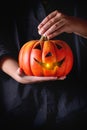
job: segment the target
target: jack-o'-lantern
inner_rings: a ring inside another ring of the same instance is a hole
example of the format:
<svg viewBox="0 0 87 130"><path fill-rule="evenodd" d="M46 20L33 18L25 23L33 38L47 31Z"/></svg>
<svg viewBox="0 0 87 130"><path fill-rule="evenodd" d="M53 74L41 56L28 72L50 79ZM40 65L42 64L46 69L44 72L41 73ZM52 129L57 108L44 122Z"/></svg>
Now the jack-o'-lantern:
<svg viewBox="0 0 87 130"><path fill-rule="evenodd" d="M21 48L19 52L19 56L18 59L19 63L19 67L23 70L26 75L37 76L55 76L60 77L68 75L71 70L72 70L73 62L73 55L72 51L70 47L65 41L61 40L48 40L44 37L39 40L32 40L25 43Z"/></svg>

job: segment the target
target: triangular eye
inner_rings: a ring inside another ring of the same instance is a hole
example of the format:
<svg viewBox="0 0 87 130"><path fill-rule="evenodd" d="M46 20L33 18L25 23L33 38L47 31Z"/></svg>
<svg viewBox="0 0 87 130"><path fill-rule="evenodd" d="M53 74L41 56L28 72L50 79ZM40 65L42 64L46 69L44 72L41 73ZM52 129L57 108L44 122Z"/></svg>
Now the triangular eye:
<svg viewBox="0 0 87 130"><path fill-rule="evenodd" d="M41 46L40 43L38 44L34 47L34 49L38 49L41 50Z"/></svg>
<svg viewBox="0 0 87 130"><path fill-rule="evenodd" d="M59 50L60 49L62 48L63 47L58 44L56 44L56 46Z"/></svg>
<svg viewBox="0 0 87 130"><path fill-rule="evenodd" d="M45 57L53 56L52 55L52 53L50 52L48 52Z"/></svg>

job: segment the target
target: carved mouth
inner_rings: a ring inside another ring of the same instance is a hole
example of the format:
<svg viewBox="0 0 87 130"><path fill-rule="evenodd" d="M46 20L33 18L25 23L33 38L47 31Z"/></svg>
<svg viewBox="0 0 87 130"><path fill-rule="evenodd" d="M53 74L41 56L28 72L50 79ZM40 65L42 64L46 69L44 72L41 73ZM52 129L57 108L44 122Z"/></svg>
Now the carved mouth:
<svg viewBox="0 0 87 130"><path fill-rule="evenodd" d="M39 61L35 58L33 59L39 64L46 69L51 70L53 70L56 66L61 67L61 66L65 60L65 58L64 58L58 62L52 63L44 63Z"/></svg>

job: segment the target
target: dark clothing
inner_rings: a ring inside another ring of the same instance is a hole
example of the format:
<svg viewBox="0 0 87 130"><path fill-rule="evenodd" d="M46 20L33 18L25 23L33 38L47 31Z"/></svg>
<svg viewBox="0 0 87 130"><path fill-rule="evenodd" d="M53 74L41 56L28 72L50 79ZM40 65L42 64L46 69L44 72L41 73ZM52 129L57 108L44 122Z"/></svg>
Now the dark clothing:
<svg viewBox="0 0 87 130"><path fill-rule="evenodd" d="M16 125L20 127L29 127L33 126L34 128L38 127L42 127L44 128L45 126L50 128L52 127L56 128L57 127L62 127L66 126L71 128L78 124L79 127L80 123L83 127L83 121L86 126L87 116L87 93L86 82L87 84L85 73L86 75L87 69L87 44L86 46L87 39L85 39L74 34L68 34L64 33L53 39L61 39L67 42L72 49L74 56L74 65L71 72L70 73L64 81L53 81L33 84L31 85L24 85L17 82L9 76L4 73L1 70L0 75L0 103L1 108L0 112L1 116L0 117L2 126L3 124L11 126L11 124ZM86 18L85 11L85 6L82 14L82 10L83 8L80 8L81 4L77 5L76 1L69 1L67 2L59 0L59 1L55 0L55 2L51 0L50 1L48 5L52 4L50 5L52 6L47 6L45 5L43 6L39 0L36 1L32 0L31 4L26 3L29 1L25 0L27 1L13 1L14 6L13 8L9 5L10 6L7 11L3 12L2 18L0 22L1 29L0 32L0 58L1 58L8 55L14 57L17 61L18 59L18 55L19 51L23 44L30 40L36 39L40 39L40 35L38 33L37 27L38 25L46 16L48 14L56 9L61 11L69 15L78 16L84 18ZM45 13L44 7L47 11Z"/></svg>

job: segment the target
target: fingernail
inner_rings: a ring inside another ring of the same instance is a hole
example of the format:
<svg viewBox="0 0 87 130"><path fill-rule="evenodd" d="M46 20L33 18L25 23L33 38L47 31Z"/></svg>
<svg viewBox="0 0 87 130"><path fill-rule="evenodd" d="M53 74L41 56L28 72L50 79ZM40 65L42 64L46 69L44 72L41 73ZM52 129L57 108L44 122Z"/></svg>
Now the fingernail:
<svg viewBox="0 0 87 130"><path fill-rule="evenodd" d="M40 26L38 26L38 29L40 29Z"/></svg>
<svg viewBox="0 0 87 130"><path fill-rule="evenodd" d="M38 32L41 36L41 31L38 30Z"/></svg>

